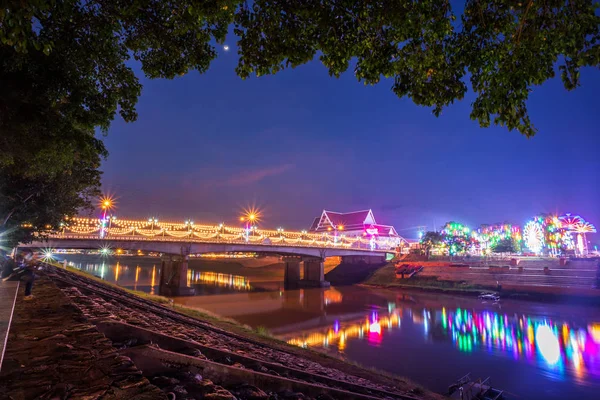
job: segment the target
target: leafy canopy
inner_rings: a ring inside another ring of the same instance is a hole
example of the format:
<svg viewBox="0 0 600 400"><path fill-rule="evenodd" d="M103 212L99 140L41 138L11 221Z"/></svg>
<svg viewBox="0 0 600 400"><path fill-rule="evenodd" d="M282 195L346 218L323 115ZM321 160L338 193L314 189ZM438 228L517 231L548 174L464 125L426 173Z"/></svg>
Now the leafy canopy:
<svg viewBox="0 0 600 400"><path fill-rule="evenodd" d="M135 0L126 2L114 0L5 0L0 7L0 173L0 221L4 230L9 220L16 227L27 221L28 215L22 213L33 198L25 188L33 182L54 182L73 191L64 200L68 210L91 205L89 195L98 189L100 173L90 174L107 154L102 141L96 137L97 130L106 133L117 112L127 123L137 119L135 107L142 86L128 63L131 58L137 61L146 77L170 79L193 70L205 72L217 55L216 44L223 42L231 26L238 37L239 62L235 72L242 78L276 73L284 68L299 66L318 57L335 78L351 68L358 81L369 85L387 82L398 97L408 96L416 104L431 107L436 116L448 105L463 98L470 86L475 94L470 117L486 128L493 122L531 137L535 132L525 105L531 90L559 72L567 91L580 85L579 72L582 67L600 65L598 5L589 0L547 0L542 2L501 0L467 0L462 9L453 10L448 0L403 1L393 0L259 0L244 2L237 0L194 1ZM39 186L39 198L46 199L53 194L46 185ZM66 210L40 203L49 209L39 215L57 214ZM54 228L55 217L37 221ZM80 183L70 186L62 181L68 177Z"/></svg>
<svg viewBox="0 0 600 400"><path fill-rule="evenodd" d="M511 238L503 238L505 239L498 240L492 247L492 252L497 253L516 253L518 250L514 240Z"/></svg>

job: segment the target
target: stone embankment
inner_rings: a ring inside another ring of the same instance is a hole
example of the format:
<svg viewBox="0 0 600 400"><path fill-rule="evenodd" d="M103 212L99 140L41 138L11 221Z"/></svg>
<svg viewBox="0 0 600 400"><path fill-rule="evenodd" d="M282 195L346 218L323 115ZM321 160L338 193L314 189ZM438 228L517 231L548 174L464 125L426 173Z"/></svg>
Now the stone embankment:
<svg viewBox="0 0 600 400"><path fill-rule="evenodd" d="M398 261L398 266L423 267L415 276L409 279L400 279L394 272L394 266L390 264L376 271L363 283L369 285L392 287L415 288L430 290L459 291L477 291L483 289L497 290L517 296L524 295L541 299L555 299L565 297L580 298L584 300L592 299L597 302L600 297L600 289L597 284L599 271L598 260L568 260L563 264L557 259L521 259L516 265L509 259L469 261L464 259L456 262L446 261Z"/></svg>
<svg viewBox="0 0 600 400"><path fill-rule="evenodd" d="M557 260L522 261L517 265L510 266L508 260L500 260L498 261L491 261L486 264L478 263L461 263L455 264L464 266L453 266L453 262L445 266L430 265L426 263L413 263L425 266L423 271L418 274L422 277L434 276L441 280L466 281L470 283L490 286L499 283L504 286L571 287L585 289L592 289L595 283L597 269L595 261L569 261L562 267Z"/></svg>
<svg viewBox="0 0 600 400"><path fill-rule="evenodd" d="M69 299L61 293L53 283L46 279L36 281L34 301L23 301L23 287L19 295L13 317L3 364L0 373L0 399L61 399L65 398L84 399L166 399L165 394L147 380L129 358L121 355L108 339L96 330Z"/></svg>
<svg viewBox="0 0 600 400"><path fill-rule="evenodd" d="M181 314L170 308L139 297L120 289L105 285L95 280L57 268L51 268L36 289L36 300L28 304L18 303L15 328L11 331L6 358L12 364L2 370L0 390L16 399L38 398L39 394L52 397L50 391L62 390L66 393L85 393L78 398L130 398L223 399L432 399L440 397L399 379L380 376L349 364L299 349L286 349L285 345L269 344L221 329L209 323ZM49 331L50 344L56 342L58 347L45 357L39 331ZM23 389L36 381L32 377L42 380L45 389L34 393L32 389ZM82 340L71 325L79 326L86 336ZM63 375L63 362L73 369L72 374ZM61 312L62 319L54 319L55 312ZM96 390L82 389L95 384ZM49 298L53 289L56 302ZM36 333L29 333L28 322ZM92 358L83 360L85 354L90 354ZM53 312L40 311L40 307L46 310L57 310ZM68 357L80 357L70 362Z"/></svg>

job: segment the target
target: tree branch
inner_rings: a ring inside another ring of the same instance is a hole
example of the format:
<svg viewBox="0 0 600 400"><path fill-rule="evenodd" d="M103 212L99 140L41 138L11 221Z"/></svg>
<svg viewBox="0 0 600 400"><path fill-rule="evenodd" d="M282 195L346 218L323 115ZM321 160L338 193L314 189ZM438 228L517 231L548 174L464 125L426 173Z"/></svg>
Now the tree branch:
<svg viewBox="0 0 600 400"><path fill-rule="evenodd" d="M16 206L11 209L3 220L1 226L5 226L12 215L21 207L33 197L36 193L32 193L22 201L20 205Z"/></svg>
<svg viewBox="0 0 600 400"><path fill-rule="evenodd" d="M519 24L516 42L518 44L520 39L521 33L526 19L529 11L533 3L533 0L529 0L524 15Z"/></svg>

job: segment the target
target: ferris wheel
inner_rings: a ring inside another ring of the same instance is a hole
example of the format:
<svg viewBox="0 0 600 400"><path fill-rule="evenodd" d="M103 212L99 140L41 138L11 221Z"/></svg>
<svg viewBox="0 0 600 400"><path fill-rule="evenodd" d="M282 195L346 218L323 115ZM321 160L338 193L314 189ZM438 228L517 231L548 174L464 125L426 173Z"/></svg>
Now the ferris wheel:
<svg viewBox="0 0 600 400"><path fill-rule="evenodd" d="M535 221L530 221L525 225L524 232L524 237L525 243L528 249L537 254L541 253L544 243L544 234L541 225Z"/></svg>

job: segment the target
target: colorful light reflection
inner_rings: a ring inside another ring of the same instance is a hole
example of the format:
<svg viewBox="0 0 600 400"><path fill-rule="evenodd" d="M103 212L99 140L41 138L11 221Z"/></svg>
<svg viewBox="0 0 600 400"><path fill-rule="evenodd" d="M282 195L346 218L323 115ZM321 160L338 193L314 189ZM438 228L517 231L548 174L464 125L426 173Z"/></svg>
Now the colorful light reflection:
<svg viewBox="0 0 600 400"><path fill-rule="evenodd" d="M441 310L427 309L420 311L406 309L406 318L414 324L423 325L425 337L435 340L451 340L459 351L464 352L482 351L509 354L512 358L537 364L562 373L568 365L578 378L588 374L600 377L600 323L593 323L587 326L573 326L566 322L560 322L524 315L509 315L488 311L477 312L459 308L453 310L442 308ZM338 321L324 332L313 332L307 335L289 340L288 343L304 347L316 347L336 345L342 353L349 341L365 339L371 344L379 345L383 339L384 334L400 327L404 312L401 308L388 307L391 311L388 316L380 317L376 314L371 314L360 322L340 326Z"/></svg>

